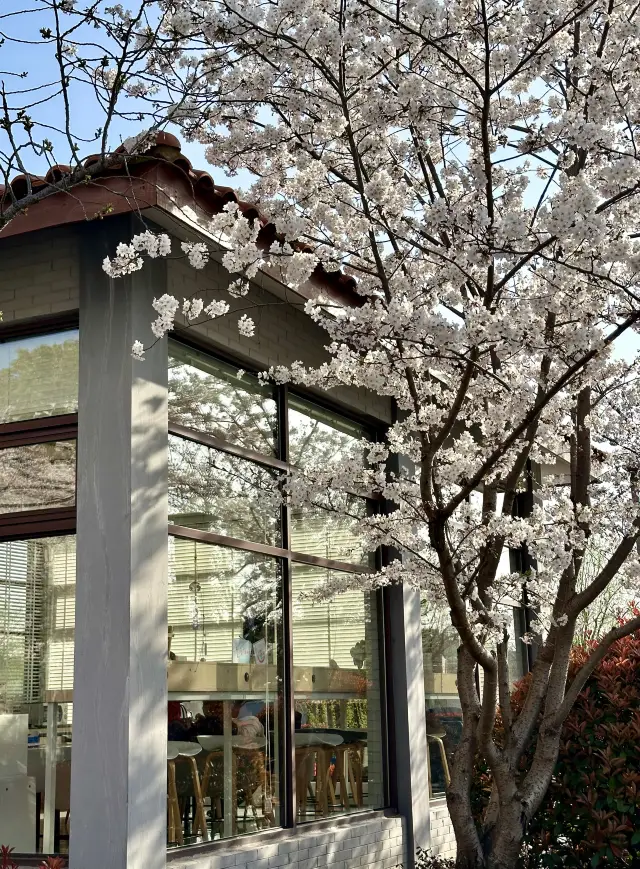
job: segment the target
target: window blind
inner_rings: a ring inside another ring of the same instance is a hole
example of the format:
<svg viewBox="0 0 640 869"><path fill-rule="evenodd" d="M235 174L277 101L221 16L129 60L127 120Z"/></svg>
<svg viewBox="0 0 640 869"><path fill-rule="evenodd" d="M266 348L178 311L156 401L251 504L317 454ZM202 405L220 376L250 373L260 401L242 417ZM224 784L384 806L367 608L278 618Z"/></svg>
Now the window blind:
<svg viewBox="0 0 640 869"><path fill-rule="evenodd" d="M8 712L28 704L45 702L45 691L73 688L73 640L75 609L75 540L71 536L38 540L0 542L0 705Z"/></svg>

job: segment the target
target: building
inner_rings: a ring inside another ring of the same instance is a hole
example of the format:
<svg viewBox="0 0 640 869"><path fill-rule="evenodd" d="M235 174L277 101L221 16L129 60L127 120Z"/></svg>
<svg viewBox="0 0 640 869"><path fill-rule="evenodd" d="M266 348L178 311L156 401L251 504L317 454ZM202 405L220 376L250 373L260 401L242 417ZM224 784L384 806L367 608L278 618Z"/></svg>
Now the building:
<svg viewBox="0 0 640 869"><path fill-rule="evenodd" d="M0 238L0 687L0 843L16 847L22 865L38 865L37 853L69 853L70 869L201 869L410 867L416 846L451 855L455 847L443 793L446 770L443 745L456 735L455 644L446 615L401 586L374 593L348 591L329 602L314 603L303 594L335 572L358 573L364 558L350 527L322 510L295 511L274 502L269 493L288 465L356 450L361 436L374 437L391 419L391 407L377 396L354 391L322 393L264 385L255 375L272 364L323 360L324 335L300 310L303 300L265 272L250 289L249 304L261 306L257 336L243 341L230 318L186 326L150 347L143 365L130 357L134 338L151 344L152 298L168 291L180 297L216 295L229 279L215 259L198 273L179 259L154 260L142 271L113 283L104 272L101 261L147 222L181 240L199 238L207 217L235 195L192 169L173 137L164 135L145 157L113 168L90 184L45 199L9 224ZM353 303L348 281L318 274L334 297ZM354 516L378 506L353 497ZM519 673L521 653L514 646L513 670Z"/></svg>

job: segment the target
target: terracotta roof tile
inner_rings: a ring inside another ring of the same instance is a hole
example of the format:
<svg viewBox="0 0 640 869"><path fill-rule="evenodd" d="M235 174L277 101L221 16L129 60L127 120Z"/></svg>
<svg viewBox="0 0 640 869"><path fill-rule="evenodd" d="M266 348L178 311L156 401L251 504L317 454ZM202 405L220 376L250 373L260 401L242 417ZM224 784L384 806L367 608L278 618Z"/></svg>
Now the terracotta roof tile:
<svg viewBox="0 0 640 869"><path fill-rule="evenodd" d="M179 139L170 133L160 132L155 135L153 144L141 154L131 156L123 144L113 154L108 168L82 178L72 187L73 195L61 190L53 191L14 217L0 232L0 239L52 226L89 220L151 207L161 207L169 189L169 198L181 205L195 204L206 214L219 213L227 202L238 202L240 210L247 218L260 221L261 225L258 240L267 247L277 238L275 228L253 203L241 201L232 187L218 184L207 170L194 169L189 159L182 153ZM43 193L46 187L58 184L71 174L71 166L55 165L43 176L18 174L9 182L13 196L0 184L0 215L16 199L21 199L29 195L29 180L32 194ZM313 276L313 281L341 300L351 305L359 305L363 301L355 292L355 280L339 272L328 273L319 265ZM83 161L82 168L89 169L101 160L99 155L91 155Z"/></svg>

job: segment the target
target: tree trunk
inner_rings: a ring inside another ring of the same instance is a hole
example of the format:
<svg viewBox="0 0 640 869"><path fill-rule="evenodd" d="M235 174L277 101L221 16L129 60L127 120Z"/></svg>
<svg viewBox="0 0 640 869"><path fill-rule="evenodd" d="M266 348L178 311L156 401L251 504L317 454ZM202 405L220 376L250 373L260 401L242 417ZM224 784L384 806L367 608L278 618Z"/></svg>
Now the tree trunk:
<svg viewBox="0 0 640 869"><path fill-rule="evenodd" d="M524 829L522 819L522 807L518 800L514 800L505 806L501 806L499 821L493 835L490 853L487 855L486 864L487 869L516 869L517 862L522 848L524 837Z"/></svg>
<svg viewBox="0 0 640 869"><path fill-rule="evenodd" d="M513 807L509 807L501 812L500 819L485 853L474 848L472 837L468 837L463 843L458 842L456 862L456 869L516 869L517 864L524 840L524 832L521 820L521 808L516 802Z"/></svg>

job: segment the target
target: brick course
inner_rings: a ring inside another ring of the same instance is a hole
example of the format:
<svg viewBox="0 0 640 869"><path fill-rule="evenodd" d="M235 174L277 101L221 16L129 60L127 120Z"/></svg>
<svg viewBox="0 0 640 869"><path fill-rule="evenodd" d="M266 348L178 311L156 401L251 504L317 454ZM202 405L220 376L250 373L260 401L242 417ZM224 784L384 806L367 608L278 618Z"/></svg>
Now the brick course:
<svg viewBox="0 0 640 869"><path fill-rule="evenodd" d="M0 240L0 309L4 322L76 310L78 306L79 292L79 256L78 241L74 232L66 227L37 233Z"/></svg>
<svg viewBox="0 0 640 869"><path fill-rule="evenodd" d="M241 869L279 869L284 866L294 869L358 869L365 866L375 869L395 869L405 864L403 821L399 816L383 816L359 820L354 816L349 825L332 827L328 826L320 832L299 827L285 840L263 845L257 851L248 839L244 848L238 839L226 849L221 842L221 849L195 859L185 854L184 859L172 859L169 869L227 869L232 866Z"/></svg>

